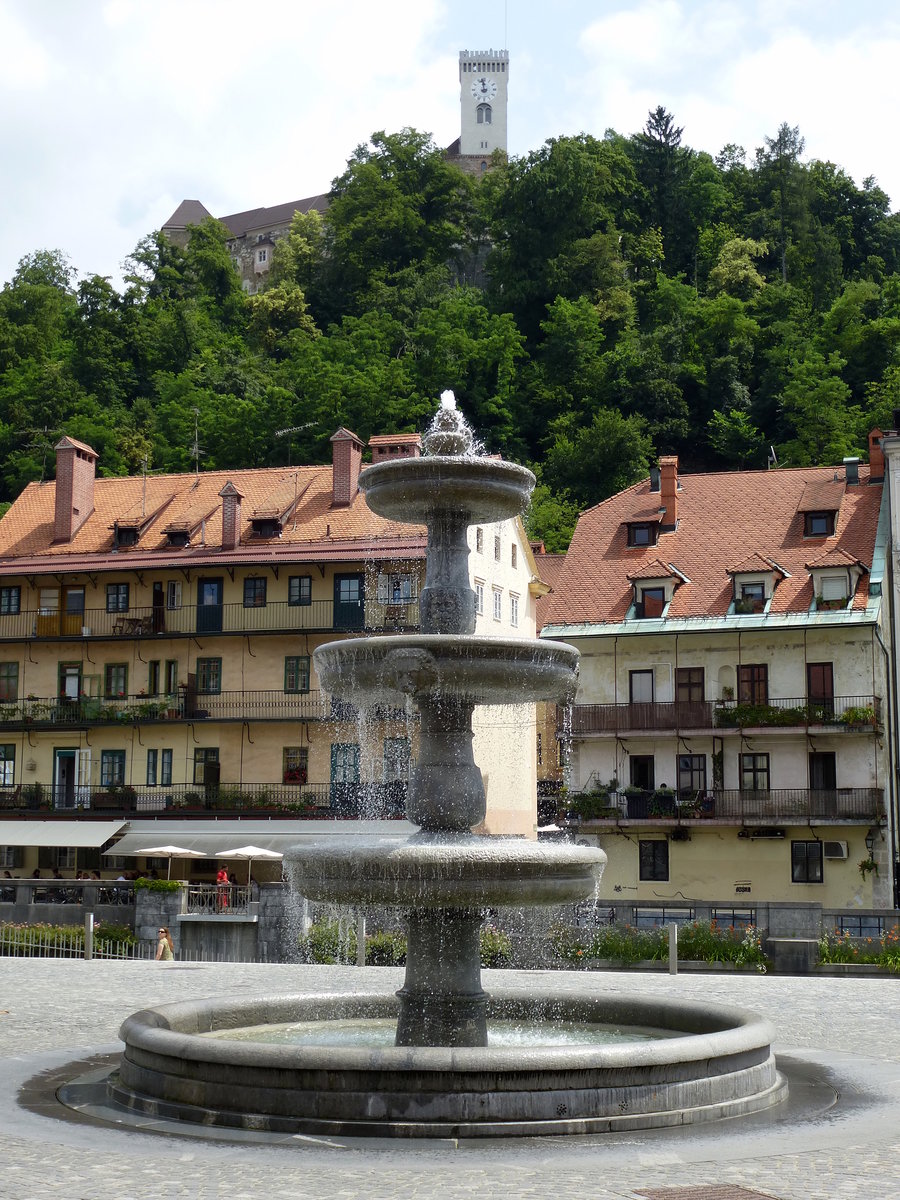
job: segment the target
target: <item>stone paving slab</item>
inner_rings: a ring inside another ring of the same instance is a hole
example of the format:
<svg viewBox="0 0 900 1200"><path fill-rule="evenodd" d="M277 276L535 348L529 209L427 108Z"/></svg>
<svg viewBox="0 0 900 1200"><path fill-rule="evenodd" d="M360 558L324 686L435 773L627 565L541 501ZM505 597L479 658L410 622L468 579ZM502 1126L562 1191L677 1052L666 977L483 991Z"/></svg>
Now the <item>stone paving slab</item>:
<svg viewBox="0 0 900 1200"><path fill-rule="evenodd" d="M621 991L724 1003L755 1009L776 1023L778 1053L831 1069L842 1092L841 1103L811 1124L726 1122L691 1133L624 1134L602 1139L559 1138L521 1142L400 1144L393 1141L292 1138L284 1146L234 1144L122 1131L38 1116L15 1104L19 1086L35 1075L116 1048L119 1023L131 1012L149 1005L220 994L253 995L377 986L394 991L402 977L394 970L247 964L170 964L0 958L0 1200L260 1200L441 1198L497 1196L548 1199L644 1200L655 1192L667 1200L702 1197L755 1194L782 1200L898 1200L900 1194L900 979L820 979L756 976L541 973L541 980L564 994L589 980L599 993ZM504 971L503 982L527 988L531 975Z"/></svg>

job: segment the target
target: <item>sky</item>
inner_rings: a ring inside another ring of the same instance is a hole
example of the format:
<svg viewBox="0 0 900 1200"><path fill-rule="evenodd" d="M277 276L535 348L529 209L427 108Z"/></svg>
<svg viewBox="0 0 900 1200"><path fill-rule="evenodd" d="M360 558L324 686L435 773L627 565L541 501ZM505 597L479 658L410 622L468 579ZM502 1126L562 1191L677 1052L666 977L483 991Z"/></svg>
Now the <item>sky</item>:
<svg viewBox="0 0 900 1200"><path fill-rule="evenodd" d="M96 273L121 283L122 264L143 236L160 227L184 198L199 199L216 216L326 192L355 148L375 131L413 126L447 146L459 133L458 51L509 49L509 153L523 156L551 137L576 133L637 132L659 103L673 113L686 145L715 154L729 142L753 151L785 121L804 135L807 157L835 161L859 183L873 175L900 209L900 158L891 132L900 49L900 6L884 0L460 0L68 0L0 0L0 113L0 282L10 280L21 257L42 249L62 249L81 278Z"/></svg>

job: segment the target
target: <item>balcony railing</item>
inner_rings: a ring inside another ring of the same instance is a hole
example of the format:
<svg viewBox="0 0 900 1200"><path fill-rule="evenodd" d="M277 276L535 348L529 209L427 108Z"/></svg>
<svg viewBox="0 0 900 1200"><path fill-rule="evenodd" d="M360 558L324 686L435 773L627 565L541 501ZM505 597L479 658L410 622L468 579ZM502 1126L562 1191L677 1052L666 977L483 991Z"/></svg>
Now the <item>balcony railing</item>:
<svg viewBox="0 0 900 1200"><path fill-rule="evenodd" d="M150 785L117 784L69 787L44 783L34 783L0 788L0 813L17 813L43 819L56 815L70 817L80 812L123 818L136 814L143 816L189 817L226 812L232 815L283 817L297 819L402 819L405 815L407 784L405 780L385 782L319 783L241 783Z"/></svg>
<svg viewBox="0 0 900 1200"><path fill-rule="evenodd" d="M184 911L188 914L198 916L238 916L251 914L252 886L242 885L192 884L187 887L184 902Z"/></svg>
<svg viewBox="0 0 900 1200"><path fill-rule="evenodd" d="M756 705L732 700L684 702L654 702L619 704L582 704L558 710L558 728L570 730L575 737L588 734L697 729L824 725L854 729L881 726L881 702L879 697L860 695L811 700L804 698L777 698Z"/></svg>
<svg viewBox="0 0 900 1200"><path fill-rule="evenodd" d="M749 791L734 789L712 789L701 792L690 790L675 791L667 790L645 791L631 790L602 797L593 805L582 805L577 794L569 797L570 815L577 818L578 809L592 816L579 818L618 822L625 820L656 821L714 820L737 824L765 824L807 823L811 821L830 821L877 822L884 818L884 791L880 788L849 788L815 789L793 788Z"/></svg>
<svg viewBox="0 0 900 1200"><path fill-rule="evenodd" d="M246 607L240 603L216 605L186 605L173 609L149 606L130 607L126 612L109 612L104 609L86 609L75 613L56 610L30 610L0 614L0 641L39 639L153 638L217 634L372 631L383 632L416 630L420 624L418 600L394 604L371 599L351 604L335 603L329 600L317 600L302 606L281 601Z"/></svg>
<svg viewBox="0 0 900 1200"><path fill-rule="evenodd" d="M31 696L19 701L0 702L0 730L28 729L46 727L84 727L125 723L144 724L168 721L229 720L256 721L341 721L356 720L359 714L354 706L320 691L286 693L282 690L233 691L214 693L198 693L180 689L178 695L149 697L145 695L95 698L83 696L76 699ZM379 705L368 711L377 720L406 719L406 711Z"/></svg>
<svg viewBox="0 0 900 1200"><path fill-rule="evenodd" d="M881 725L881 699L870 694L822 699L792 698L771 698L761 703L727 700L717 702L715 709L716 727L765 727L817 725L840 726L847 728L873 728Z"/></svg>

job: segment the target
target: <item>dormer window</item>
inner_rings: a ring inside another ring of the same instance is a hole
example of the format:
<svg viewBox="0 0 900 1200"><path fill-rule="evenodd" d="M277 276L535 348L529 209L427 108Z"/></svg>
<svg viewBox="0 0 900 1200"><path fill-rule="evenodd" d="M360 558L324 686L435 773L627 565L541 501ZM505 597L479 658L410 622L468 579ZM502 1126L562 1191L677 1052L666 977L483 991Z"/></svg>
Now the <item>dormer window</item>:
<svg viewBox="0 0 900 1200"><path fill-rule="evenodd" d="M672 600L676 587L690 581L673 566L657 559L645 564L629 577L634 590L633 615L638 618L660 618L664 616L666 607Z"/></svg>
<svg viewBox="0 0 900 1200"><path fill-rule="evenodd" d="M666 589L662 587L643 587L638 589L639 599L636 605L637 615L646 618L661 617L666 603Z"/></svg>
<svg viewBox="0 0 900 1200"><path fill-rule="evenodd" d="M172 548L184 548L190 545L190 535L188 531L184 530L170 530L167 534L167 545Z"/></svg>
<svg viewBox="0 0 900 1200"><path fill-rule="evenodd" d="M834 548L813 561L805 564L811 575L816 611L846 608L855 593L860 579L866 571L866 566L848 552L838 548Z"/></svg>
<svg viewBox="0 0 900 1200"><path fill-rule="evenodd" d="M765 585L763 581L740 584L735 604L735 611L742 613L760 613L764 611L766 602Z"/></svg>
<svg viewBox="0 0 900 1200"><path fill-rule="evenodd" d="M115 542L116 548L130 547L138 544L138 529L131 527L116 527L115 534Z"/></svg>
<svg viewBox="0 0 900 1200"><path fill-rule="evenodd" d="M828 537L834 535L835 521L835 513L831 511L812 511L804 514L804 537Z"/></svg>
<svg viewBox="0 0 900 1200"><path fill-rule="evenodd" d="M761 614L765 612L779 582L783 579L789 577L790 573L773 559L761 553L754 552L741 562L727 569L727 573L732 577L733 599L729 612L735 615Z"/></svg>
<svg viewBox="0 0 900 1200"><path fill-rule="evenodd" d="M654 522L629 523L627 545L637 547L644 547L657 544L658 536L658 524Z"/></svg>
<svg viewBox="0 0 900 1200"><path fill-rule="evenodd" d="M253 518L251 521L251 529L253 536L261 538L271 538L280 537L282 530L281 521L276 518Z"/></svg>

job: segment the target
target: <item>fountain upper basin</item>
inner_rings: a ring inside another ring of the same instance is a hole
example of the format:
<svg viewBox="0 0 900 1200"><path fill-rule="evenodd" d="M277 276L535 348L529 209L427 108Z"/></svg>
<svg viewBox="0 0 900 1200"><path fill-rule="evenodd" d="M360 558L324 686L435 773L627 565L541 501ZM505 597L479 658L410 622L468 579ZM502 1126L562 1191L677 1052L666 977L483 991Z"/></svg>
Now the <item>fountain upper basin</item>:
<svg viewBox="0 0 900 1200"><path fill-rule="evenodd" d="M534 475L526 468L514 463L489 458L440 456L388 461L366 468L359 476L359 487L365 494L368 506L382 516L407 523L447 512L470 524L505 520L519 515L527 506L535 481Z"/></svg>
<svg viewBox="0 0 900 1200"><path fill-rule="evenodd" d="M477 908L496 905L550 905L580 902L592 894L606 864L606 854L597 848L530 842L520 839L470 835L416 835L401 843L387 843L373 839L341 839L339 848L325 841L291 848L285 855L284 866L294 890L314 901L340 903L376 903L413 908Z"/></svg>
<svg viewBox="0 0 900 1200"><path fill-rule="evenodd" d="M444 696L482 704L511 704L550 700L566 702L574 698L578 671L578 651L562 642L439 634L361 638L327 643L315 649L314 658L321 686L336 696L358 700L362 695L369 704L385 703L402 704L405 696L440 698Z"/></svg>

